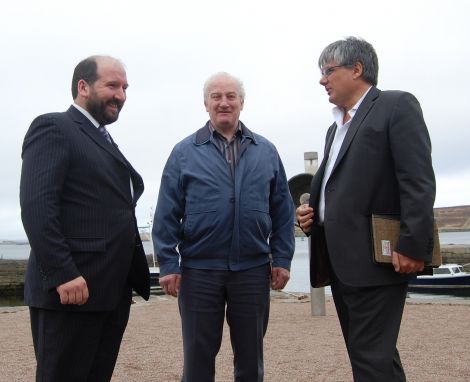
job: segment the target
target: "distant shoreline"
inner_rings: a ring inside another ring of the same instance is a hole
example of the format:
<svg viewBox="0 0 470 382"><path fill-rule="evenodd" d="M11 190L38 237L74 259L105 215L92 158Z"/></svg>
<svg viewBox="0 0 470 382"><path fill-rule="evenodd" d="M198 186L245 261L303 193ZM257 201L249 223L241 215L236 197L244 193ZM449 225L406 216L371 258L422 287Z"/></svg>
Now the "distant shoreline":
<svg viewBox="0 0 470 382"><path fill-rule="evenodd" d="M437 230L440 232L470 232L470 229L468 228L442 228Z"/></svg>
<svg viewBox="0 0 470 382"><path fill-rule="evenodd" d="M27 239L4 239L0 240L0 245L29 245L29 243ZM467 227L441 227L443 228L438 228L439 233L456 232L466 232L470 233L470 229ZM302 238L307 238L305 234L299 230L298 230L296 226L295 237ZM141 233L142 241L150 241L150 239L145 237L146 236Z"/></svg>
<svg viewBox="0 0 470 382"><path fill-rule="evenodd" d="M29 245L29 241L25 239L21 239L23 240L0 240L0 245Z"/></svg>

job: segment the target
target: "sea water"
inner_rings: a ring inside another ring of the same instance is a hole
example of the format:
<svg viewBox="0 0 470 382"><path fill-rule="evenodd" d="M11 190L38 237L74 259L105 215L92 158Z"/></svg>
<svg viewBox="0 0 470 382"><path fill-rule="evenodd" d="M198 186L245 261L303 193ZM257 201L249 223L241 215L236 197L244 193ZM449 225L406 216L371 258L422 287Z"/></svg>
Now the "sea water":
<svg viewBox="0 0 470 382"><path fill-rule="evenodd" d="M310 292L309 273L309 264L308 239L304 237L297 237L294 257L291 266L291 277L285 289L286 291L307 293ZM25 243L17 244L5 243L0 245L0 259L28 259L30 249L29 244ZM465 231L461 232L443 232L439 233L439 237L441 245L462 244L470 245L470 231ZM154 252L150 241L143 242L145 252L149 254ZM329 287L325 292L329 294Z"/></svg>

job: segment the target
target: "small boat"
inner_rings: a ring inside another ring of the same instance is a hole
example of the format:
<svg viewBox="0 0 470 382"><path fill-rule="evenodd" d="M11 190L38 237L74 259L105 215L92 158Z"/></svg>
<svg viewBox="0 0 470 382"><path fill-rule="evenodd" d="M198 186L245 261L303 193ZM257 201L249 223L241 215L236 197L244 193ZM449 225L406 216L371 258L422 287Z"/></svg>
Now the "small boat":
<svg viewBox="0 0 470 382"><path fill-rule="evenodd" d="M151 256L149 267L150 279L150 288L152 294L161 294L162 290L159 284L160 269L154 253L146 253L146 256ZM149 241L152 248L153 248L152 237L153 218L154 214L153 212L153 208L150 208L149 217L149 221L147 225L138 227L140 236L142 241ZM146 260L149 261L149 259Z"/></svg>
<svg viewBox="0 0 470 382"><path fill-rule="evenodd" d="M158 266L151 266L153 267L149 267L150 277L150 284L151 288L159 288L159 276L160 270Z"/></svg>
<svg viewBox="0 0 470 382"><path fill-rule="evenodd" d="M435 269L434 267L432 275L419 275L409 280L408 291L416 293L447 294L458 296L470 296L470 273L465 271L462 265L454 264L444 264Z"/></svg>

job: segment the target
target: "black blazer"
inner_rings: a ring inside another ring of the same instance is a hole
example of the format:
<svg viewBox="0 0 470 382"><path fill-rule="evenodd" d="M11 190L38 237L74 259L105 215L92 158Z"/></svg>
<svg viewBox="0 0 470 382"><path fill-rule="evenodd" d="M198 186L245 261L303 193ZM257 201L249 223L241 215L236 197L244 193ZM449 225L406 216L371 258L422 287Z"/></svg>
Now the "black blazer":
<svg viewBox="0 0 470 382"><path fill-rule="evenodd" d="M142 179L114 144L110 144L81 112L71 105L67 112L42 115L33 121L24 139L22 157L23 161L20 190L20 199L23 224L31 246L31 251L25 281L25 301L28 306L50 309L101 311L114 309L128 284L146 299L149 295L149 272L135 217L135 205L144 188ZM83 276L87 282L90 294L88 302L82 306L70 305L61 305L56 287L79 276ZM131 194L130 178L134 189L134 198Z"/></svg>
<svg viewBox="0 0 470 382"><path fill-rule="evenodd" d="M435 181L431 158L431 143L419 103L413 95L399 91L381 91L373 87L366 96L354 116L325 189L325 216L324 225L321 230L315 215L312 230L312 240L311 283L313 287L329 284L328 266L323 265L329 261L336 275L343 283L354 286L386 285L405 281L405 276L396 273L391 265L377 265L372 260L372 244L370 224L371 213L401 215L401 229L396 251L404 255L417 259L430 260L433 243L433 207L435 195ZM327 131L324 158L312 181L310 204L317 211L324 171L336 129L335 123Z"/></svg>

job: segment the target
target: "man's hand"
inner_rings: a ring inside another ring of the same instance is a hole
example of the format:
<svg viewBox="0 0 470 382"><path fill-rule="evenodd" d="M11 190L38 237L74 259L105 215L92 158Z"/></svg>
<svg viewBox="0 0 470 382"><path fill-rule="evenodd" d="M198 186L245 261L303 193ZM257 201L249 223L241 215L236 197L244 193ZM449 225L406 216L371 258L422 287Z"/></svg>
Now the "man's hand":
<svg viewBox="0 0 470 382"><path fill-rule="evenodd" d="M82 276L80 276L70 281L56 287L56 291L57 291L60 297L61 304L71 304L82 305L87 302L89 297L89 293L86 281Z"/></svg>
<svg viewBox="0 0 470 382"><path fill-rule="evenodd" d="M159 283L163 290L165 294L168 294L172 296L177 297L180 288L181 276L180 274L170 274L164 276L159 279Z"/></svg>
<svg viewBox="0 0 470 382"><path fill-rule="evenodd" d="M304 233L309 233L311 229L311 225L313 224L313 219L314 213L313 208L310 207L306 204L302 204L297 208L296 213L296 217L300 227Z"/></svg>
<svg viewBox="0 0 470 382"><path fill-rule="evenodd" d="M287 269L279 267L274 267L272 268L271 279L271 283L272 289L277 290L283 289L287 283L290 278L290 273Z"/></svg>
<svg viewBox="0 0 470 382"><path fill-rule="evenodd" d="M406 256L402 255L397 252L393 251L392 258L392 263L396 272L403 274L409 274L423 271L424 267L424 260L416 260Z"/></svg>

